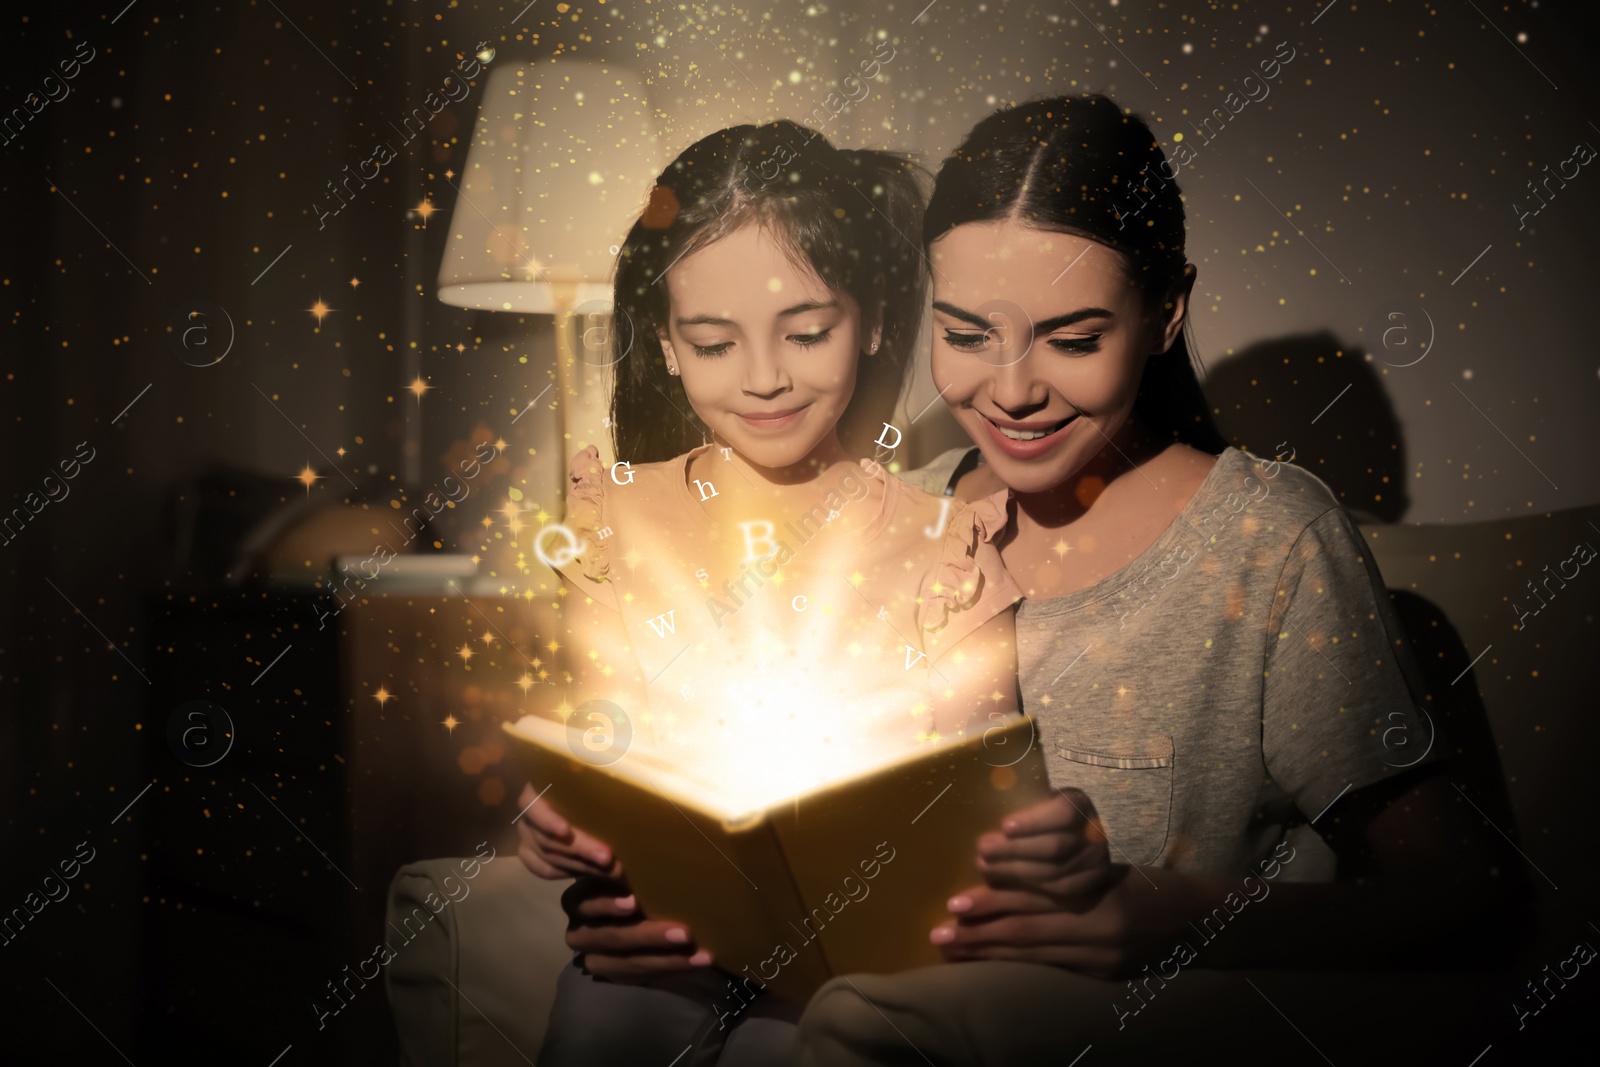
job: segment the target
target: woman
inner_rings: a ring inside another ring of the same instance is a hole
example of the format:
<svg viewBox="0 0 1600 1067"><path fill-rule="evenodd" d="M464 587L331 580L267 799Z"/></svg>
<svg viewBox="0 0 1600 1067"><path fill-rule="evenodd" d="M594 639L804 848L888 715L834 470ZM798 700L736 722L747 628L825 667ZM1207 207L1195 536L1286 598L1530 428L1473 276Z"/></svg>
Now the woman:
<svg viewBox="0 0 1600 1067"><path fill-rule="evenodd" d="M1165 996L1167 1006L1223 995L1216 968L1367 966L1433 946L1500 898L1488 834L1440 774L1442 746L1408 768L1379 742L1396 723L1419 735L1411 698L1419 690L1378 576L1349 520L1324 485L1293 467L1222 449L1197 385L1183 334L1196 269L1185 261L1183 205L1150 129L1101 95L1031 101L984 119L942 166L922 234L934 271L934 381L979 451L945 456L928 475L963 498L1010 489L1014 522L999 542L1005 565L1027 596L1017 621L1023 707L1037 718L1058 799L1017 816L979 842L980 884L950 900L952 918L929 934L959 966L834 980L810 1001L797 1036L800 1062L885 1063L909 1045L931 1061L1014 1062L1023 1055L1077 1055L1087 1042L1153 1041L1167 1028L1130 1022L1191 961L1204 970ZM570 897L571 943L590 960L639 972L680 965L664 922L631 923L601 882L579 882ZM598 843L547 813L524 833L528 866L594 873L609 856ZM1406 895L1422 888L1431 904L1420 912ZM1404 907L1404 925L1380 924Z"/></svg>

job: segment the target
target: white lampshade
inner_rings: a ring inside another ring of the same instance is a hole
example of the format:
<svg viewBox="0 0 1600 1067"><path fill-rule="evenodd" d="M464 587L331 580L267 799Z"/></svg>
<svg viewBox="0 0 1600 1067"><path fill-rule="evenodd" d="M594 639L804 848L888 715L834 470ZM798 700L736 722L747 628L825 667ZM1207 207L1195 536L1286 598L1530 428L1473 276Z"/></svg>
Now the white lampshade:
<svg viewBox="0 0 1600 1067"><path fill-rule="evenodd" d="M449 237L438 279L440 301L460 307L551 314L597 299L609 303L614 251L647 203L650 187L662 164L657 126L638 74L615 63L561 58L550 62L497 64L491 71L450 221ZM552 281L567 289L557 299Z"/></svg>

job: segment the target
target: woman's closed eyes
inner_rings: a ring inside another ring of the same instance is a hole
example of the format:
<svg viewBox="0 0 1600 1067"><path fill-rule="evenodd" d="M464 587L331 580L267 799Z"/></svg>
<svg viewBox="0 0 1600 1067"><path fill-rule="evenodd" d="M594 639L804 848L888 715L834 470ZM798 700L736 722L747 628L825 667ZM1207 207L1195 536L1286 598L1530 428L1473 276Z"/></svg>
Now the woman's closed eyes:
<svg viewBox="0 0 1600 1067"><path fill-rule="evenodd" d="M1054 349L1065 354L1074 355L1084 355L1098 350L1100 340L1102 335L1098 333L1084 337L1051 338L1046 342ZM957 331L946 327L944 341L953 348L963 351L976 351L988 345L992 331L976 332Z"/></svg>

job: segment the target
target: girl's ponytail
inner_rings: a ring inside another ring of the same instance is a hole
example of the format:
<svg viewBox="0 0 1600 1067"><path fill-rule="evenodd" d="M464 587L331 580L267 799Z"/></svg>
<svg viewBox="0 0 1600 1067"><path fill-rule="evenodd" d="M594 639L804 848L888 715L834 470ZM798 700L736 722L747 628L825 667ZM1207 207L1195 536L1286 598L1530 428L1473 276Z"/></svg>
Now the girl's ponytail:
<svg viewBox="0 0 1600 1067"><path fill-rule="evenodd" d="M873 209L871 245L861 249L864 262L870 262L883 279L879 305L882 309L882 344L877 354L863 355L858 374L856 396L840 425L840 442L848 452L864 455L871 451L884 421L890 417L907 380L923 316L927 276L922 252L921 229L926 200L926 171L904 154L871 149L841 149L841 171ZM862 304L863 322L871 326L870 307Z"/></svg>

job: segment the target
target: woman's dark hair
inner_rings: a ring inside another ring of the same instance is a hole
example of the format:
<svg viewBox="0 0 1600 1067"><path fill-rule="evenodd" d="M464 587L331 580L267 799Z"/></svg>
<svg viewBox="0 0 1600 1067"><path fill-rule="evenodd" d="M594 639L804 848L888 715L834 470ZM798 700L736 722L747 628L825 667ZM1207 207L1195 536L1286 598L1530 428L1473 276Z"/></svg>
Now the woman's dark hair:
<svg viewBox="0 0 1600 1067"><path fill-rule="evenodd" d="M753 221L766 227L799 267L815 273L832 291L848 293L860 306L864 332L882 319L880 350L860 358L855 392L838 428L842 445L853 454L865 455L899 397L923 313L926 278L919 231L925 196L917 174L927 175L907 156L883 151L838 149L812 130L786 119L760 125L739 125L713 133L684 150L657 178L643 213L630 230L618 254L614 286L615 316L611 356L616 372L610 411L616 455L635 463L669 460L712 437L690 406L680 378L668 375L657 331L667 328L670 301L663 275L678 260Z"/></svg>
<svg viewBox="0 0 1600 1067"><path fill-rule="evenodd" d="M1147 314L1163 309L1186 264L1184 210L1179 189L1158 141L1142 118L1098 93L1034 100L998 111L977 124L939 170L923 225L924 249L950 229L966 223L1011 219L1042 229L1066 232L1110 246L1123 254ZM1196 375L1189 344L1190 327L1186 317L1182 333L1165 353L1149 357L1132 414L1147 431L1217 455L1227 447L1215 424Z"/></svg>

